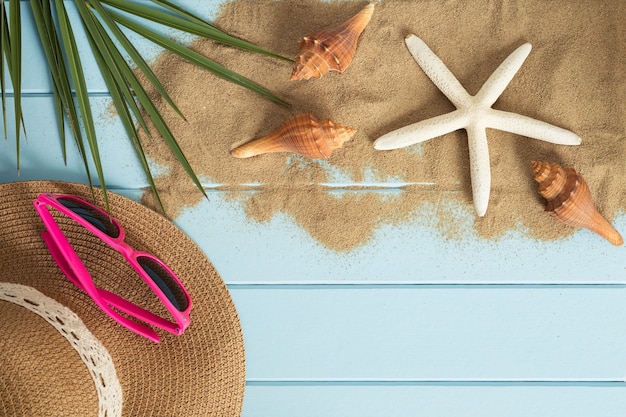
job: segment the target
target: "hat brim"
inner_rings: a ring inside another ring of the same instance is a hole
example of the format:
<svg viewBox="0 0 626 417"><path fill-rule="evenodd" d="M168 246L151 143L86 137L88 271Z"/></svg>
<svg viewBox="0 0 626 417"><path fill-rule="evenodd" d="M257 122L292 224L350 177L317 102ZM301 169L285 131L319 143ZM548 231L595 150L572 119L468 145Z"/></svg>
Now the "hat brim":
<svg viewBox="0 0 626 417"><path fill-rule="evenodd" d="M151 415L160 416L237 416L241 413L245 380L245 358L241 325L233 302L223 281L205 254L174 224L159 214L125 197L109 192L110 214L119 221L126 233L126 242L136 249L151 253L163 260L180 277L192 299L191 324L182 336L177 336L160 331L161 343L156 344L122 327L101 311L89 297L66 278L53 260L41 236L45 228L32 203L39 193L53 193L75 195L104 208L102 193L97 188L94 196L88 186L71 183L43 181L26 181L0 185L0 280L31 286L72 310L110 353L123 391L123 416ZM86 230L61 218L61 224L70 242L94 278L129 297L141 301L145 287L122 257ZM33 378L39 380L48 378L34 371ZM32 340L33 346L47 342L44 340ZM41 415L50 415L50 410L40 410ZM2 392L2 401L11 393ZM77 371L77 375L84 377L84 371Z"/></svg>

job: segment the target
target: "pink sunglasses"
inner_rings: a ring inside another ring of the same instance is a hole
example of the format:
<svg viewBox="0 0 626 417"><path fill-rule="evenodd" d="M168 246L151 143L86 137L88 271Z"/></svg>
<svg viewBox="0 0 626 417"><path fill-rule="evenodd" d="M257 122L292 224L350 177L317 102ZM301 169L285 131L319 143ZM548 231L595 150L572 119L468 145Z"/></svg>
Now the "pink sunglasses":
<svg viewBox="0 0 626 417"><path fill-rule="evenodd" d="M70 281L87 293L105 313L122 325L156 343L160 341L158 334L150 327L129 318L119 313L124 313L136 319L180 336L190 323L189 314L192 304L189 294L175 273L160 259L148 253L137 251L124 242L124 230L118 222L101 209L75 196L50 194L40 194L33 203L47 230L41 233L43 238L57 264ZM128 262L156 295L171 315L175 323L142 308L107 290L96 287L90 274L70 244L51 214L49 206L70 218L123 255Z"/></svg>

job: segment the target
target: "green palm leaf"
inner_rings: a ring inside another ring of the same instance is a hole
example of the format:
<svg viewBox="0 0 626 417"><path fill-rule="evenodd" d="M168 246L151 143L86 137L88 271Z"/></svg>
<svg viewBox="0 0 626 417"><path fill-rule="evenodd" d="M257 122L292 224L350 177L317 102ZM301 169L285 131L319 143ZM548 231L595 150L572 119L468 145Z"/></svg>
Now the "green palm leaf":
<svg viewBox="0 0 626 417"><path fill-rule="evenodd" d="M132 20L127 18L115 12L110 12L111 17L117 22L140 34L146 38L180 56L192 63L201 67L209 71L222 78L247 88L260 94L279 104L288 106L288 103L269 92L262 87L248 79L233 72L198 53L173 41L158 33L138 24Z"/></svg>
<svg viewBox="0 0 626 417"><path fill-rule="evenodd" d="M5 69L5 52L10 55L9 34L6 18L6 11L4 3L3 1L0 5L0 47L2 48L2 52L0 52L0 77L1 99L3 118L4 135L6 140L8 136L7 132L6 105L5 74L4 67Z"/></svg>
<svg viewBox="0 0 626 417"><path fill-rule="evenodd" d="M5 108L6 104L4 60L6 56L9 73L11 79L14 92L16 153L17 157L17 168L19 173L20 163L20 137L23 120L21 106L21 35L20 31L21 23L21 9L19 0L10 0L9 5L9 20L7 23L7 12L3 1L0 9L1 29L0 34L1 38L0 45L2 49L0 62L3 66L0 76L0 82L2 89L2 100L4 129L5 137L7 136L6 121L6 112ZM9 35L13 32L13 36Z"/></svg>
<svg viewBox="0 0 626 417"><path fill-rule="evenodd" d="M192 14L188 13L183 14L174 7L169 2L157 1L155 3L164 3L170 11L174 11L175 15L134 1L118 0L97 0L100 2L134 15L169 27L217 41L224 44L270 56L276 58L288 61L292 60L259 47L253 44L230 35L212 25L207 24L197 17L191 18Z"/></svg>
<svg viewBox="0 0 626 417"><path fill-rule="evenodd" d="M286 102L257 84L149 28L141 21L154 22L165 28L171 28L245 50L284 60L289 59L231 35L168 0L151 0L151 4L141 0L124 1L118 0L74 0L82 27L121 121L151 188L163 208L137 129L142 129L149 135L147 120L151 122L196 186L204 194L204 189L165 121L139 81L135 71L139 71L163 98L180 116L184 117L161 83L121 28L126 28L228 81L260 94L276 103L289 106ZM77 145L90 186L92 182L90 167L93 162L108 207L107 191L97 137L81 56L86 51L79 51L75 39L76 22L69 19L65 2L54 0L29 0L30 6L49 69L64 160L66 156L65 133L68 125ZM13 87L17 162L19 170L19 141L21 129L24 125L21 107L21 16L19 0L9 0L8 14L4 2L0 2L0 83L4 128L6 137L6 85L5 63Z"/></svg>
<svg viewBox="0 0 626 417"><path fill-rule="evenodd" d="M54 2L62 40L71 77L76 93L78 105L82 118L88 144L94 162L101 187L104 193L105 203L108 209L108 201L105 182L98 147L93 117L89 100L89 95L85 79L79 52L75 40L72 28L65 7L64 2L60 1Z"/></svg>
<svg viewBox="0 0 626 417"><path fill-rule="evenodd" d="M65 115L77 145L78 150L84 165L89 184L92 184L87 155L85 149L77 108L74 101L69 74L63 55L62 46L57 33L51 6L47 1L31 0L30 3L43 50L45 54L53 83L53 87L60 137L62 145L64 160L66 159L65 132Z"/></svg>

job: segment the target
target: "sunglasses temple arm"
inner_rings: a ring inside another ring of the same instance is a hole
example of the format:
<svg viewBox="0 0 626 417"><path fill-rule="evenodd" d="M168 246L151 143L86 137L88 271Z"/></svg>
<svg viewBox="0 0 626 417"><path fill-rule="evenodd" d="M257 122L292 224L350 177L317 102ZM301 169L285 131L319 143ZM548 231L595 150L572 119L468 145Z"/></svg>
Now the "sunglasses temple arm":
<svg viewBox="0 0 626 417"><path fill-rule="evenodd" d="M52 238L48 232L42 232L42 237L48 248L53 258L61 270L72 283L85 292L95 301L94 297L86 291L80 282L75 276L73 271ZM160 339L155 331L147 326L132 321L114 312L109 309L109 313L116 315L115 320L136 333L140 334L154 342L159 343ZM104 290L94 287L96 290L101 301L99 301L113 306L124 312L128 312L129 308L125 305L129 303L114 294ZM171 323L166 322L170 328L173 327ZM117 302L109 301L115 298ZM152 314L146 311L145 313Z"/></svg>
<svg viewBox="0 0 626 417"><path fill-rule="evenodd" d="M108 315L120 324L126 327L130 330L156 343L160 343L160 338L156 332L150 327L132 320L126 317L121 315L116 311L111 308L104 300L103 303L105 305L99 305L102 310Z"/></svg>
<svg viewBox="0 0 626 417"><path fill-rule="evenodd" d="M59 245L63 243L66 248L77 260L77 267L83 269L84 274L89 275L82 263L71 247L65 236L50 213L44 205L37 201L34 204L35 208L47 230L41 233L41 235L56 263L66 276L71 281L78 287L89 294L95 291L95 286L90 279L83 283L66 254Z"/></svg>
<svg viewBox="0 0 626 417"><path fill-rule="evenodd" d="M97 291L104 301L111 306L127 314L172 333L178 334L177 330L179 326L134 304L115 294L103 289L98 288Z"/></svg>
<svg viewBox="0 0 626 417"><path fill-rule="evenodd" d="M66 277L74 284L79 288L85 292L85 289L80 281L76 276L70 266L67 260L63 255L53 239L52 238L49 232L43 231L41 235L48 248L50 253L57 264Z"/></svg>

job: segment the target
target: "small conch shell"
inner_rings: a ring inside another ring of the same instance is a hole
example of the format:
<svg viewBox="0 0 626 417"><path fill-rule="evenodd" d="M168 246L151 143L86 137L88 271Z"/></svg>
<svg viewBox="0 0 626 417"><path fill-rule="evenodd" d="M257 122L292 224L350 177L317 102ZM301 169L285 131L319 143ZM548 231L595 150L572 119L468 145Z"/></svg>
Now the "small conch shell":
<svg viewBox="0 0 626 417"><path fill-rule="evenodd" d="M359 37L369 22L374 10L375 3L369 3L361 11L338 27L319 30L308 35L299 41L300 52L296 59L290 80L307 80L312 77L319 78L329 71L335 71L342 74L350 64L355 54Z"/></svg>
<svg viewBox="0 0 626 417"><path fill-rule="evenodd" d="M586 228L600 235L616 246L622 245L624 242L622 237L597 210L592 200L589 189L583 177L571 168L564 168L554 163L532 161L535 181L539 183L538 192L547 200L546 211L552 216L564 223L574 227Z"/></svg>
<svg viewBox="0 0 626 417"><path fill-rule="evenodd" d="M319 120L311 113L305 113L294 116L282 123L278 128L268 135L252 141L231 150L231 156L238 158L246 158L266 153L279 152L294 152L309 158L328 158L335 149L339 148L356 133L356 129L350 128L334 122L329 119Z"/></svg>

